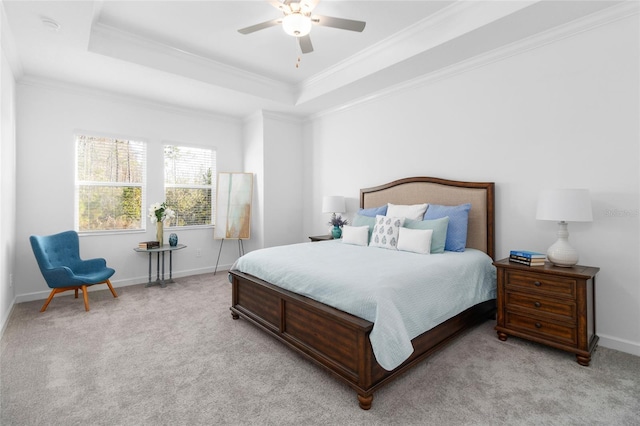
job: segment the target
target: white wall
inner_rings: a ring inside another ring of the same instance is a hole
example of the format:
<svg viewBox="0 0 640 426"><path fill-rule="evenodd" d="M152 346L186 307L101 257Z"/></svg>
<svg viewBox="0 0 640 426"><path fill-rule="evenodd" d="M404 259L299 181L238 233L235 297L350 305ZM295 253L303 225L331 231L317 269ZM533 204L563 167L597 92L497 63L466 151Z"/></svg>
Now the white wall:
<svg viewBox="0 0 640 426"><path fill-rule="evenodd" d="M352 212L358 208L359 189L410 176L430 176L469 181L492 181L496 182L497 258L507 257L510 249L544 250L556 240L556 224L534 219L539 189L561 187L582 187L591 189L594 218L593 223L570 223L570 239L581 255L580 263L600 267L596 285L597 331L603 345L640 355L639 190L639 52L637 16L633 16L446 78L432 79L352 107L318 116L306 126L305 134L310 146L305 148L305 184L310 192L304 216L312 218L304 224L308 235L325 231L325 218L319 213L322 194L348 195L348 209Z"/></svg>
<svg viewBox="0 0 640 426"><path fill-rule="evenodd" d="M246 119L243 125L244 161L244 166L243 171L247 172L254 173L253 201L252 206L251 229L251 238L244 246L246 252L256 249L264 247L264 171L265 167L264 162L264 121L262 111L252 115Z"/></svg>
<svg viewBox="0 0 640 426"><path fill-rule="evenodd" d="M252 239L245 244L245 251L266 247L295 243L305 240L302 230L302 213L303 207L302 192L302 155L303 149L302 124L299 120L269 111L261 111L246 119L244 125L245 171L255 173L252 213Z"/></svg>
<svg viewBox="0 0 640 426"><path fill-rule="evenodd" d="M185 111L131 100L121 97L44 82L21 81L18 85L17 207L20 214L17 220L16 296L18 302L42 298L49 292L38 269L27 238L33 234L50 234L74 228L74 132L79 130L142 140L148 142L148 203L164 200L162 146L163 142L174 142L215 148L217 152L218 170L242 170L242 122L236 119ZM115 286L146 282L148 271L147 255L132 251L138 242L154 239L156 229L147 222L147 233L83 236L80 241L82 258L103 257L117 271L112 280ZM164 233L177 232L180 241L188 247L173 254L174 277L214 271L219 244L213 240L213 228L176 230L169 228ZM237 251L224 252L218 269L227 269L237 256Z"/></svg>
<svg viewBox="0 0 640 426"><path fill-rule="evenodd" d="M15 296L15 288L12 284L12 278L14 274L14 266L16 237L15 228L16 212L15 208L16 202L16 153L15 118L16 91L14 74L6 54L8 50L13 48L10 36L5 32L6 26L3 6L0 2L0 19L2 23L0 58L0 330L4 330Z"/></svg>
<svg viewBox="0 0 640 426"><path fill-rule="evenodd" d="M273 113L265 112L264 117L264 141L265 185L264 226L265 246L273 246L295 243L307 239L303 236L302 223L302 213L303 209L302 198L302 149L303 145L301 123L294 119Z"/></svg>

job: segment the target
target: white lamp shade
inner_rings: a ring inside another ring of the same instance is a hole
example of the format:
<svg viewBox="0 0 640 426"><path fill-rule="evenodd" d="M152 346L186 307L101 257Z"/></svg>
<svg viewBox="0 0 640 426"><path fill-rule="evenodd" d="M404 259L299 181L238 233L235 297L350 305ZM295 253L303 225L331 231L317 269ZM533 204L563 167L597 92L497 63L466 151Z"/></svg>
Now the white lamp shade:
<svg viewBox="0 0 640 426"><path fill-rule="evenodd" d="M345 205L345 201L343 196L323 196L322 211L324 213L342 213L346 211Z"/></svg>
<svg viewBox="0 0 640 426"><path fill-rule="evenodd" d="M290 35L296 37L302 37L308 35L311 29L312 23L310 17L304 15L298 12L294 12L284 17L282 23L282 27L285 32Z"/></svg>
<svg viewBox="0 0 640 426"><path fill-rule="evenodd" d="M551 189L540 191L537 208L536 219L541 220L548 220L570 222L589 222L593 220L590 196L588 189Z"/></svg>
<svg viewBox="0 0 640 426"><path fill-rule="evenodd" d="M587 189L550 189L552 190L542 190L539 196L536 217L539 220L552 220L558 222L557 240L547 251L547 257L551 263L557 266L566 267L571 267L578 263L579 257L578 252L571 245L568 240L569 235L567 222L575 221L588 222L593 220L592 215L592 210L589 192Z"/></svg>

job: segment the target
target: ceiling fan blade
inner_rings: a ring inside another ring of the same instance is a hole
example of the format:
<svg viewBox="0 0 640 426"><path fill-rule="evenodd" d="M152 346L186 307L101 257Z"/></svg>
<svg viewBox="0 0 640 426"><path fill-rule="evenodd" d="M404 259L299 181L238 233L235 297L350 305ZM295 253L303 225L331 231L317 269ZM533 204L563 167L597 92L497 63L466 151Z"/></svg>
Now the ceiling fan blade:
<svg viewBox="0 0 640 426"><path fill-rule="evenodd" d="M244 34L248 34L267 28L281 24L282 20L280 19L276 19L274 20L266 21L261 23L244 28L238 30L239 33Z"/></svg>
<svg viewBox="0 0 640 426"><path fill-rule="evenodd" d="M361 32L365 29L366 22L346 19L326 16L315 16L314 14L311 21L319 25L341 29L346 30Z"/></svg>
<svg viewBox="0 0 640 426"><path fill-rule="evenodd" d="M299 45L303 54L309 53L313 52L313 47L309 35L306 35L302 37L298 37L298 39Z"/></svg>

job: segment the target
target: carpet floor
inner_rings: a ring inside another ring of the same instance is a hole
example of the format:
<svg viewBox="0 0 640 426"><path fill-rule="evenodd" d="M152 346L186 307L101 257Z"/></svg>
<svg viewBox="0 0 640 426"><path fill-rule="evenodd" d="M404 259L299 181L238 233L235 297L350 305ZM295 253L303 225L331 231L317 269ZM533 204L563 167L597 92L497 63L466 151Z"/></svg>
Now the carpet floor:
<svg viewBox="0 0 640 426"><path fill-rule="evenodd" d="M225 272L180 278L165 288L137 286L118 288L119 297L115 300L108 290L90 292L91 312L85 312L81 297L56 296L45 313L39 313L42 300L15 305L0 344L0 425L284 425L288 424L335 425L640 425L640 358L601 347L595 351L590 368L577 365L574 355L515 338L502 342L498 340L491 320L475 327L401 377L376 392L371 411L359 409L355 391L290 350L246 321L230 319L231 289Z"/></svg>

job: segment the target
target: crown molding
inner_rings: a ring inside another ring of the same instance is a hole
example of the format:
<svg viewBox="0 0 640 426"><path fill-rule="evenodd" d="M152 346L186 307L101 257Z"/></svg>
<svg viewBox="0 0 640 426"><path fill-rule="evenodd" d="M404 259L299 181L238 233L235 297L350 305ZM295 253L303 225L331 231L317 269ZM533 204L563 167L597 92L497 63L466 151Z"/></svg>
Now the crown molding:
<svg viewBox="0 0 640 426"><path fill-rule="evenodd" d="M206 110L181 107L174 105L144 98L112 92L110 91L41 77L30 76L26 76L18 81L18 85L65 92L72 94L84 96L89 96L102 99L108 101L129 104L133 106L146 108L168 113L179 114L191 117L206 119L214 119L234 124L241 124L243 119Z"/></svg>
<svg viewBox="0 0 640 426"><path fill-rule="evenodd" d="M262 110L262 114L264 118L269 118L267 119L275 120L286 123L299 125L304 121L302 117L282 112L267 110Z"/></svg>
<svg viewBox="0 0 640 426"><path fill-rule="evenodd" d="M92 27L89 44L88 51L149 67L236 91L280 102L286 105L294 105L294 86L217 61L198 54L143 37L97 21Z"/></svg>
<svg viewBox="0 0 640 426"><path fill-rule="evenodd" d="M306 117L297 116L283 112L261 109L249 114L242 119L243 123L246 124L251 122L257 119L266 119L275 120L289 124L299 125L303 123Z"/></svg>
<svg viewBox="0 0 640 426"><path fill-rule="evenodd" d="M445 43L463 34L491 23L503 17L514 13L540 1L541 0L525 0L516 2L493 2L457 1L409 27L308 79L297 86L298 102L306 102L329 91L345 85Z"/></svg>
<svg viewBox="0 0 640 426"><path fill-rule="evenodd" d="M466 8L468 8L473 4L470 2L457 2L413 24L402 31L395 34L344 60L305 80L299 85L299 89L303 89L318 84L322 81L330 78L334 75L342 72L346 69L359 63L366 59L388 51L387 49L393 49L397 46L405 43L415 37L428 28L434 27L456 15Z"/></svg>
<svg viewBox="0 0 640 426"><path fill-rule="evenodd" d="M633 0L628 0L598 12L577 19L568 23L520 40L491 51L414 79L397 84L372 94L364 96L339 106L326 109L309 115L308 118L312 120L338 112L345 111L367 103L376 101L401 92L410 90L450 78L463 73L539 48L620 20L632 17L640 13L640 2Z"/></svg>

